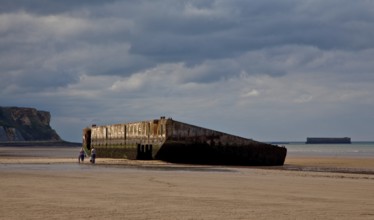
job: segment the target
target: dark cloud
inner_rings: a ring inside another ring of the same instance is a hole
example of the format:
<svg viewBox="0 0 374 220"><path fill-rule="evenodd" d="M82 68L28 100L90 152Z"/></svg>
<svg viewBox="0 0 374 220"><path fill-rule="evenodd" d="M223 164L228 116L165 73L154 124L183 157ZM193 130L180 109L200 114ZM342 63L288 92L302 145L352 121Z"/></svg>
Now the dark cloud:
<svg viewBox="0 0 374 220"><path fill-rule="evenodd" d="M49 15L53 14L67 12L65 11L77 10L88 7L106 4L115 2L117 0L106 0L105 2L100 0L83 0L79 1L71 0L57 1L51 0L53 1L47 0L35 0L31 1L25 0L0 0L0 12L5 13L21 11L26 11L32 13L44 15Z"/></svg>
<svg viewBox="0 0 374 220"><path fill-rule="evenodd" d="M374 44L372 40L374 32L369 28L373 23L373 17L370 12L371 3L365 2L360 6L355 5L356 10L351 12L351 4L332 1L325 3L319 1L306 3L291 1L282 2L266 1L235 1L230 3L218 1L205 7L196 6L193 1L187 4L179 2L175 4L171 3L166 7L160 7L160 0L143 7L136 8L142 16L135 16L131 18L139 31L131 35L131 48L130 52L160 62L184 62L188 64L198 64L207 59L219 59L236 56L250 51L287 45L302 45L315 47L325 50L359 50L372 48ZM160 10L152 10L148 8L156 8Z"/></svg>
<svg viewBox="0 0 374 220"><path fill-rule="evenodd" d="M0 0L0 102L4 105L27 105L49 109L57 114L56 125L63 130L72 122L76 128L83 127L92 122L115 122L126 115L133 120L168 114L172 116L215 124L214 118L221 118L224 125L238 123L238 129L234 131L243 134L250 131L245 127L251 123L256 124L264 133L270 125L275 136L277 123L285 123L284 118L297 118L291 124L299 126L305 123L315 124L309 130L317 129L315 122L319 116L325 120L340 109L349 109L334 118L351 118L348 124L354 121L372 121L368 113L360 109L356 115L352 106L365 106L366 110L374 107L373 93L374 20L373 1L330 0L301 1L291 0L280 1L272 0L257 1L253 0L195 0L178 1L170 0L142 1L50 1L46 0L26 1L12 1ZM281 133L292 138L292 132L301 133L291 129ZM314 118L308 118L310 114L315 114Z"/></svg>
<svg viewBox="0 0 374 220"><path fill-rule="evenodd" d="M74 53L76 49L93 56L76 58L82 64L79 68L76 63L63 63L74 69L80 69L89 74L103 74L126 75L152 67L159 63L183 62L187 65L197 65L209 60L237 57L248 52L287 45L299 45L310 46L325 50L358 50L372 48L374 43L373 38L374 31L370 28L374 20L370 10L372 3L365 1L353 5L354 11L350 2L330 1L326 2L316 1L310 2L288 1L281 2L275 1L144 1L80 1L76 2L36 1L31 4L27 1L4 1L3 14L7 19L4 23L7 27L2 34L2 44L9 45L13 43L13 47L3 51L3 53L22 53L30 51L40 57L49 52L54 55ZM129 46L121 52L106 48L125 48L121 45ZM277 72L274 70L268 70L263 72ZM261 72L255 69L249 72ZM28 12L38 14L36 17ZM100 48L100 52L94 50Z"/></svg>

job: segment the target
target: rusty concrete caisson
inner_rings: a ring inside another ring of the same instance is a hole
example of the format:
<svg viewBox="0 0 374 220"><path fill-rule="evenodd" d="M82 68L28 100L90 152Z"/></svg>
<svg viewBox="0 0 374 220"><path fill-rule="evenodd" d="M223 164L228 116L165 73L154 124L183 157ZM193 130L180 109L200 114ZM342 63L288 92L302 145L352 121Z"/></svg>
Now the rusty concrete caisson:
<svg viewBox="0 0 374 220"><path fill-rule="evenodd" d="M161 117L162 118L147 121L119 124L99 126L93 125L91 127L83 129L83 146L88 155L91 148L95 147L98 157L137 159L146 160L155 159L178 163L212 164L231 165L263 165L268 166L283 165L286 157L287 152L286 148L256 141L192 125L174 120L169 118Z"/></svg>

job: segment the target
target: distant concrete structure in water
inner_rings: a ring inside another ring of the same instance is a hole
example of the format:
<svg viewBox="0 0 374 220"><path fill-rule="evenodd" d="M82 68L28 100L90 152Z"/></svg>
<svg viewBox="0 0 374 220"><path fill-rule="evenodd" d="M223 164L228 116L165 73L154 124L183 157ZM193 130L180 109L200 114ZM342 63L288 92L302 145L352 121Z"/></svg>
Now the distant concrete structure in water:
<svg viewBox="0 0 374 220"><path fill-rule="evenodd" d="M179 163L212 164L253 165L283 165L287 152L286 148L270 144L258 142L253 140L240 137L176 121L170 118L161 117L160 119L130 123L118 124L100 126L94 125L88 128L83 129L83 146L87 152L94 146L99 157L138 159L155 159Z"/></svg>
<svg viewBox="0 0 374 220"><path fill-rule="evenodd" d="M306 143L307 144L351 144L351 138L347 137L312 137L308 137Z"/></svg>

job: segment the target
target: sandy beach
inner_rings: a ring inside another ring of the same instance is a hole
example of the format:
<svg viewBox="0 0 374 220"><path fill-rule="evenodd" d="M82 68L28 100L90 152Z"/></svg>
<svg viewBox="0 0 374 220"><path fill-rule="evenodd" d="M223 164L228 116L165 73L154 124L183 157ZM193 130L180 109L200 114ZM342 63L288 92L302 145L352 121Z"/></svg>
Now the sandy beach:
<svg viewBox="0 0 374 220"><path fill-rule="evenodd" d="M64 147L49 148L43 147L24 148L10 147L0 147L0 219L162 219L368 219L374 219L374 162L373 158L307 157L291 155L287 157L285 167L246 167L173 164L160 161L135 161L99 158L94 166L85 161L82 165L77 163L78 148Z"/></svg>

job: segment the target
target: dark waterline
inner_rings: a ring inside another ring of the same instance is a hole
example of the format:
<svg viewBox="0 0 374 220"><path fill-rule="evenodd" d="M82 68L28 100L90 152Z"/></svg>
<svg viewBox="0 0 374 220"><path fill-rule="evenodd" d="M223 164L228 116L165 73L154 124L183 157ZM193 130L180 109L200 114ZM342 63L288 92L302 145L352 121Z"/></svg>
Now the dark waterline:
<svg viewBox="0 0 374 220"><path fill-rule="evenodd" d="M185 165L187 166L160 165L162 166L150 165L145 166L143 165L120 165L96 164L94 165L86 163L87 164L69 163L57 163L55 164L0 164L0 170L5 171L60 171L64 172L79 171L95 172L120 171L173 171L180 172L178 171L189 172L237 172L234 170L222 167L205 166Z"/></svg>
<svg viewBox="0 0 374 220"><path fill-rule="evenodd" d="M374 158L374 142L354 142L351 144L307 144L300 142L293 142L284 145L288 150L288 156L296 155L297 156L302 156L333 157L337 157L370 158Z"/></svg>

